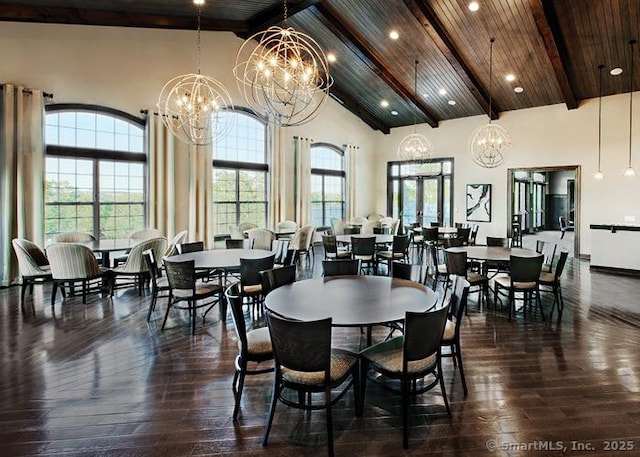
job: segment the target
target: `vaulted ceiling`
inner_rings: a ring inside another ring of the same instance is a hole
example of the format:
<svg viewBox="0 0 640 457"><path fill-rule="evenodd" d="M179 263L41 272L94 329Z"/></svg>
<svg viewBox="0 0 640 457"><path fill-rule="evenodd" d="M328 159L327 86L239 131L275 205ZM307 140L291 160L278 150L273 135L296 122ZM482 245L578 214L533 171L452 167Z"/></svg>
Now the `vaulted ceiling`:
<svg viewBox="0 0 640 457"><path fill-rule="evenodd" d="M640 63L639 44L630 47L629 40L640 38L640 0L478 0L479 10L469 11L470 0L288 0L288 25L313 37L325 52L333 52L338 60L329 67L334 80L331 95L374 129L387 133L392 128L420 122L436 127L440 121L488 113L491 93L492 118L505 111L562 103L569 109L577 108L581 100L598 96L598 64L604 64L603 95L630 92L629 70L632 48L636 65ZM0 0L0 20L15 21L196 30L196 15L191 0ZM231 31L244 38L271 25L283 25L283 2L279 0L207 0L201 11L202 30ZM489 50L491 38L495 38L493 50L493 78L489 78ZM623 75L611 76L608 71L621 66ZM634 90L639 89L640 71L635 71ZM418 59L417 86L414 90L415 63ZM393 29L400 37L394 41L388 37ZM516 77L511 82L504 79L508 73ZM387 107L380 106L383 99L389 103ZM517 87L524 89L520 94L513 91Z"/></svg>

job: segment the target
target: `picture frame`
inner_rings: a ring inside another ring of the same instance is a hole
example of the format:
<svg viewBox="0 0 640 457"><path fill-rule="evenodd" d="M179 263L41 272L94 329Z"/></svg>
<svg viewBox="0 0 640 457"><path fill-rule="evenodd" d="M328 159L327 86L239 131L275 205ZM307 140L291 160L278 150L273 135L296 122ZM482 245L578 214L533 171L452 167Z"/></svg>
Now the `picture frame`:
<svg viewBox="0 0 640 457"><path fill-rule="evenodd" d="M491 222L491 184L467 184L466 189L466 220L476 222Z"/></svg>

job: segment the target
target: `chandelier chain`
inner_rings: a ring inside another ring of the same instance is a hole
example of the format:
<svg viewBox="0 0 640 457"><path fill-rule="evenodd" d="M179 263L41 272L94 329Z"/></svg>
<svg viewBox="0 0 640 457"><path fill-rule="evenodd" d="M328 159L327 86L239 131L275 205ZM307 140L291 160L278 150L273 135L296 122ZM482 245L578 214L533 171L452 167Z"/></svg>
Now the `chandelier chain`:
<svg viewBox="0 0 640 457"><path fill-rule="evenodd" d="M628 167L631 168L632 166L632 130L633 108L633 85L634 63L634 45L636 44L636 40L632 40L629 42L631 50L631 63L629 83L630 96L629 107L630 105L629 126L629 144L628 163Z"/></svg>
<svg viewBox="0 0 640 457"><path fill-rule="evenodd" d="M490 40L490 54L489 77L489 109L488 113L489 119L489 125L492 121L492 80L493 58L493 44L496 39L492 37Z"/></svg>
<svg viewBox="0 0 640 457"><path fill-rule="evenodd" d="M201 6L198 6L197 9L197 74L201 74Z"/></svg>
<svg viewBox="0 0 640 457"><path fill-rule="evenodd" d="M599 70L599 106L598 115L599 119L598 142L598 166L597 171L600 172L601 170L601 149L602 141L601 137L602 127L602 78L603 70L605 66L603 63L598 66Z"/></svg>
<svg viewBox="0 0 640 457"><path fill-rule="evenodd" d="M415 60L414 77L414 96L416 99L418 98L417 93L417 79L418 63L419 63L418 59ZM416 133L417 125L417 115L415 110L413 111L414 129L414 133Z"/></svg>
<svg viewBox="0 0 640 457"><path fill-rule="evenodd" d="M283 0L283 5L284 11L283 18L286 25L288 18L288 9L287 0Z"/></svg>

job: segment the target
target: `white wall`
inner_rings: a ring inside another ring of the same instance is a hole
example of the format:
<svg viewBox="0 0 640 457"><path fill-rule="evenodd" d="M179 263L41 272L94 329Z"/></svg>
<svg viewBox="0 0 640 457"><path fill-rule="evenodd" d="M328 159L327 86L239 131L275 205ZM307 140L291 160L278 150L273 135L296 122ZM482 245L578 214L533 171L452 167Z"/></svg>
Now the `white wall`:
<svg viewBox="0 0 640 457"><path fill-rule="evenodd" d="M46 24L3 23L0 29L0 82L17 84L54 93L54 103L85 103L109 106L140 117L140 109L154 110L162 87L171 77L196 71L196 31L186 31ZM342 148L343 144L351 144L361 147L356 169L358 186L366 189L372 181L373 164L371 159L376 138L381 136L330 98L327 105L317 119L306 125L286 129L284 145L287 161L285 205L288 217L293 218L293 136L309 137L319 142L331 143ZM233 75L236 53L243 42L233 34L222 32L202 32L201 72L219 80L230 91L235 105L248 106L242 99ZM358 192L356 209L366 215L374 205L372 192ZM178 171L184 179L185 187L178 191L177 199L186 199L188 194L186 160ZM187 222L186 205L182 205L183 213L177 219Z"/></svg>
<svg viewBox="0 0 640 457"><path fill-rule="evenodd" d="M635 216L640 223L640 206L637 199L640 189L640 178L624 178L623 173L627 165L628 143L628 104L629 94L603 98L602 170L606 178L600 182L592 178L597 169L598 99L583 101L578 109L569 111L563 104L502 113L498 123L507 129L514 144L504 165L493 169L482 169L473 163L468 153L468 138L475 128L487 122L486 115L441 122L439 128L433 129L426 125L419 125L418 131L428 136L434 144L435 152L434 157L454 157L454 221L465 221L465 185L471 183L492 183L492 223L480 225L479 240L487 236L505 236L507 224L507 168L581 165L582 169L581 186L581 211L580 230L582 254L589 254L591 249L589 225L595 223L622 223L625 215ZM386 179L386 161L395 159L397 146L405 135L412 132L413 126L394 130L378 143L376 177L378 183ZM636 168L640 169L640 129L638 125L640 110L636 104L634 111L633 158ZM377 186L378 211L385 210L384 199L387 189L383 186Z"/></svg>

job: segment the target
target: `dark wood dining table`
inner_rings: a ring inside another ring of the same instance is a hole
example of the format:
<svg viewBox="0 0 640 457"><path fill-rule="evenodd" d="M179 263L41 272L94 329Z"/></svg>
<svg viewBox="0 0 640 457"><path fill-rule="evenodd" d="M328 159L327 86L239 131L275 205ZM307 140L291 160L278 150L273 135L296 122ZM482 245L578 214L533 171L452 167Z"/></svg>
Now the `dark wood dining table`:
<svg viewBox="0 0 640 457"><path fill-rule="evenodd" d="M108 268L111 266L110 255L113 252L124 251L128 251L142 241L137 239L123 238L125 239L103 239L78 242L75 243L84 245L91 249L95 253L101 253L101 266Z"/></svg>
<svg viewBox="0 0 640 457"><path fill-rule="evenodd" d="M535 257L541 255L534 250L521 248L510 248L495 246L473 246L451 247L444 250L448 252L466 252L468 259L499 262L509 262L511 255L522 257Z"/></svg>
<svg viewBox="0 0 640 457"><path fill-rule="evenodd" d="M336 235L336 242L344 244L351 244L351 238L366 238L375 237L376 239L375 244L389 244L393 242L393 235L387 234L373 234L369 235L365 234L351 234L347 235Z"/></svg>
<svg viewBox="0 0 640 457"><path fill-rule="evenodd" d="M225 271L236 270L240 268L240 258L264 258L274 253L268 250L254 249L215 249L213 250L208 250L175 255L167 258L172 261L181 261L194 260L196 269L209 270L219 269Z"/></svg>
<svg viewBox="0 0 640 457"><path fill-rule="evenodd" d="M407 311L416 312L425 312L437 306L438 295L429 288L419 283L395 278L376 276L335 276L303 280L280 287L270 292L265 299L265 307L271 311L286 318L309 321L331 317L334 326L367 326L402 321Z"/></svg>

